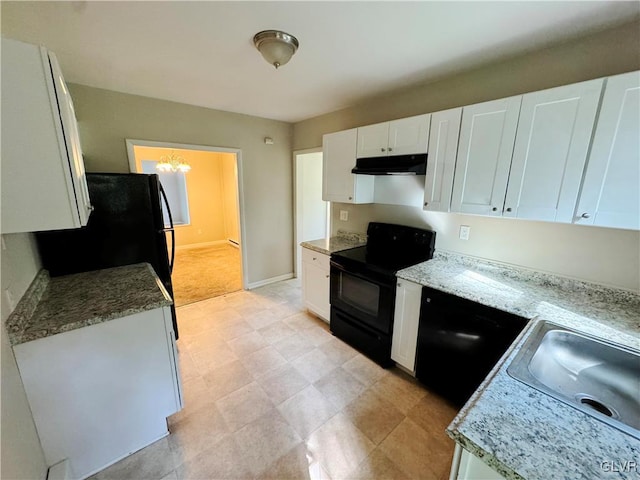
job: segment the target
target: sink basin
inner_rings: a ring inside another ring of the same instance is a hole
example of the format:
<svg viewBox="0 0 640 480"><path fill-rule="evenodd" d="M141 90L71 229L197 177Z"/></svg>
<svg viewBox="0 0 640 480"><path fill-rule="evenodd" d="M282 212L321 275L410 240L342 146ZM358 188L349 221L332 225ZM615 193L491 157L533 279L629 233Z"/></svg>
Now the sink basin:
<svg viewBox="0 0 640 480"><path fill-rule="evenodd" d="M558 326L550 322L543 321L537 325L507 369L508 374L514 378L637 438L640 439L640 352Z"/></svg>

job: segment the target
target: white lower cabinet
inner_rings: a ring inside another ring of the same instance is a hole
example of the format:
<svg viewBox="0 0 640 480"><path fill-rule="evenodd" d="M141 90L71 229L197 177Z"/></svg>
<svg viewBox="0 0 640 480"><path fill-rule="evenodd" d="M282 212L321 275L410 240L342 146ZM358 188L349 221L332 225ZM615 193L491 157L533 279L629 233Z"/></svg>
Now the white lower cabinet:
<svg viewBox="0 0 640 480"><path fill-rule="evenodd" d="M480 459L456 444L456 447L450 476L450 480L504 480L504 477L484 463Z"/></svg>
<svg viewBox="0 0 640 480"><path fill-rule="evenodd" d="M399 279L397 283L392 342L391 358L398 364L402 366L411 372L415 372L415 362L420 311L422 290L422 286L418 284L405 280Z"/></svg>
<svg viewBox="0 0 640 480"><path fill-rule="evenodd" d="M182 397L174 332L169 307L162 307L43 338L14 346L14 352L48 466L68 459L73 478L85 478L168 434L166 418L182 408Z"/></svg>
<svg viewBox="0 0 640 480"><path fill-rule="evenodd" d="M328 322L330 318L330 259L329 255L323 254L307 248L302 248L302 286L303 300L305 305L308 309Z"/></svg>

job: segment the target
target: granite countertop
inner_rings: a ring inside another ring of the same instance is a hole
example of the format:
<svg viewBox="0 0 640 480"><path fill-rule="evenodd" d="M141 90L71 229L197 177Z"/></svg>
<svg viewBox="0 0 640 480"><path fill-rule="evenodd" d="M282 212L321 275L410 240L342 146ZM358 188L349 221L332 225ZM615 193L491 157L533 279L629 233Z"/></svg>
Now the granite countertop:
<svg viewBox="0 0 640 480"><path fill-rule="evenodd" d="M366 234L349 232L338 230L337 235L333 237L328 238L302 242L301 246L318 252L327 255L336 252L365 245L366 245L367 238Z"/></svg>
<svg viewBox="0 0 640 480"><path fill-rule="evenodd" d="M447 430L449 436L505 477L511 479L529 479L568 478L572 479L615 478L637 478L637 471L621 472L621 465L626 461L640 462L640 441L509 376L506 370L537 323L545 320L637 349L640 345L640 296L632 292L614 289L457 255L439 252L430 261L399 271L398 277L525 317L532 320L459 413Z"/></svg>
<svg viewBox="0 0 640 480"><path fill-rule="evenodd" d="M46 270L40 271L6 322L7 331L12 346L95 324L172 304L172 300L151 266L147 263L131 265L50 278Z"/></svg>

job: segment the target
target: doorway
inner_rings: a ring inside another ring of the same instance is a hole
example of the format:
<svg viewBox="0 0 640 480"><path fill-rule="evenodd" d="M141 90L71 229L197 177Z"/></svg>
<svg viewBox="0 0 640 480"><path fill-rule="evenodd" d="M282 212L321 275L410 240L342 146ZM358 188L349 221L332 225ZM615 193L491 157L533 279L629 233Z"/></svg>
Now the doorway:
<svg viewBox="0 0 640 480"><path fill-rule="evenodd" d="M321 148L294 152L295 192L295 237L294 241L295 247L295 267L296 277L301 276L301 242L330 237L330 203L322 200L323 153Z"/></svg>
<svg viewBox="0 0 640 480"><path fill-rule="evenodd" d="M172 276L175 303L177 307L240 290L245 288L245 257L242 239L241 176L241 154L238 150L204 146L133 140L127 139L127 146L131 172L158 174L169 203L173 220L173 232L167 232L169 246L175 240L175 253ZM161 159L169 159L190 165L190 170L185 172L175 169L160 173L156 168ZM165 222L168 222L168 212L165 212Z"/></svg>

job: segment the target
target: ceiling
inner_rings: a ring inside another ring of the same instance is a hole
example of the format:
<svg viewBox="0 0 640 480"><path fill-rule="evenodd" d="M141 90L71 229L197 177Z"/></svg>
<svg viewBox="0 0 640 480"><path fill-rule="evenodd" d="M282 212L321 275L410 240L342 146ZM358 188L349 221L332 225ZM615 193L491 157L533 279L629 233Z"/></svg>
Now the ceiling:
<svg viewBox="0 0 640 480"><path fill-rule="evenodd" d="M637 19L640 15L640 2L595 1L501 2L268 2L146 2L90 2L1 2L2 35L44 45L56 52L67 81L117 91L292 122L334 111L398 88L430 81L467 69ZM265 29L280 29L297 36L301 47L288 64L276 70L263 60L251 42L254 34Z"/></svg>

